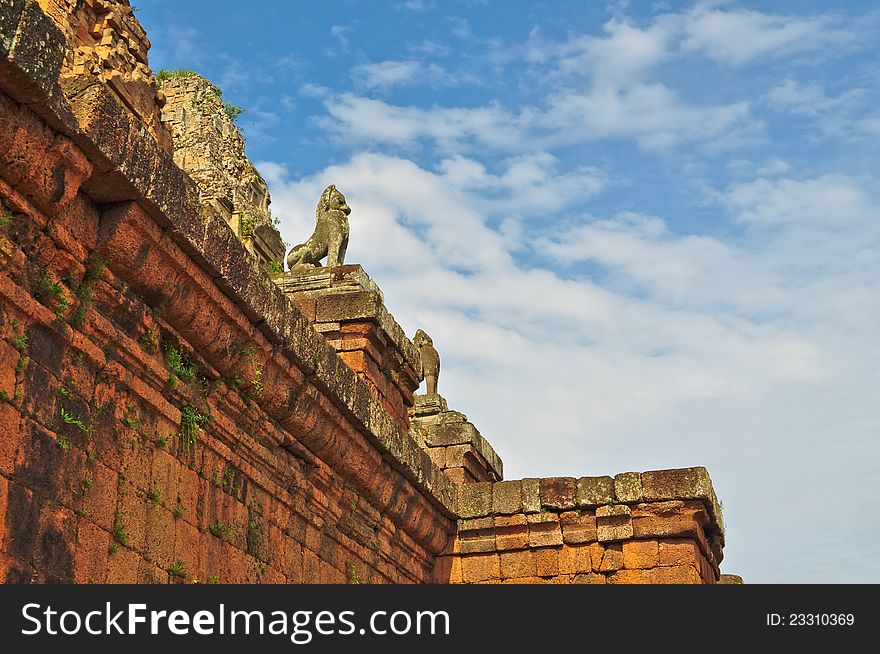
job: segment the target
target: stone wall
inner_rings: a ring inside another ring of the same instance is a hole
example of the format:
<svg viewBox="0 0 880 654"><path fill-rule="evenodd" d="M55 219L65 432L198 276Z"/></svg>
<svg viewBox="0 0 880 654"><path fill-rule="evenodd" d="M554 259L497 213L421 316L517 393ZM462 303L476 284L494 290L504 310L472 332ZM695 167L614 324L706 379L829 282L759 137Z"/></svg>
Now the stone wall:
<svg viewBox="0 0 880 654"><path fill-rule="evenodd" d="M312 270L276 275L272 277L285 294L339 354L341 359L364 380L373 395L402 429L409 430L409 412L414 403L414 392L419 387L421 367L419 353L385 306L382 292L359 265L342 265L334 268L319 267Z"/></svg>
<svg viewBox="0 0 880 654"><path fill-rule="evenodd" d="M428 453L434 462L450 479L459 484L488 481L498 481L503 479L503 463L492 447L463 413L449 410L447 400L438 394L415 395L415 403L411 411L410 430L413 437Z"/></svg>
<svg viewBox="0 0 880 654"><path fill-rule="evenodd" d="M461 487L457 536L435 568L435 581L446 583L513 583L666 584L717 583L722 580L719 569L724 541L724 530L719 506L705 468L619 474L615 477L553 478L467 484Z"/></svg>

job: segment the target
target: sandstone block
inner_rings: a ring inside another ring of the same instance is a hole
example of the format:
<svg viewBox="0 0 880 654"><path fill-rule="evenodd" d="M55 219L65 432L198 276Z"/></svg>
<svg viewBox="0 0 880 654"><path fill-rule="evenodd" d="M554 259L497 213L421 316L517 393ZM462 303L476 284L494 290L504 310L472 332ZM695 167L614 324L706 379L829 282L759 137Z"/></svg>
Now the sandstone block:
<svg viewBox="0 0 880 654"><path fill-rule="evenodd" d="M624 504L616 504L612 505L609 505L598 507L595 514L597 519L621 516L631 516L632 512L630 507Z"/></svg>
<svg viewBox="0 0 880 654"><path fill-rule="evenodd" d="M496 550L495 533L493 519L490 517L481 519L469 520L463 520L461 523L469 526L466 528L462 527L459 533L461 552L465 554L480 552L492 552Z"/></svg>
<svg viewBox="0 0 880 654"><path fill-rule="evenodd" d="M559 553L559 570L561 574L575 574L590 573L592 570L592 554L589 546L564 546Z"/></svg>
<svg viewBox="0 0 880 654"><path fill-rule="evenodd" d="M563 544L561 531L558 524L543 523L530 525L529 530L528 543L529 547L539 547L561 545Z"/></svg>
<svg viewBox="0 0 880 654"><path fill-rule="evenodd" d="M712 485L707 470L703 467L695 467L691 468L642 472L641 479L645 500L703 499L708 498L712 492Z"/></svg>
<svg viewBox="0 0 880 654"><path fill-rule="evenodd" d="M742 577L737 575L731 574L722 574L718 582L722 584L743 584L744 582Z"/></svg>
<svg viewBox="0 0 880 654"><path fill-rule="evenodd" d="M526 478L522 480L522 493L523 511L526 513L537 513L541 511L540 488L540 480L533 478Z"/></svg>
<svg viewBox="0 0 880 654"><path fill-rule="evenodd" d="M652 583L663 584L698 584L702 582L699 574L693 566L686 565L680 566L658 567L653 569Z"/></svg>
<svg viewBox="0 0 880 654"><path fill-rule="evenodd" d="M559 548L542 548L534 551L535 564L537 575L542 577L546 577L559 575L560 571L559 566Z"/></svg>
<svg viewBox="0 0 880 654"><path fill-rule="evenodd" d="M664 539L659 542L658 554L659 558L659 565L665 566L691 565L698 559L699 551L695 542L690 539Z"/></svg>
<svg viewBox="0 0 880 654"><path fill-rule="evenodd" d="M535 558L532 551L527 550L523 551L502 552L500 555L500 562L501 578L506 579L519 578L536 576Z"/></svg>
<svg viewBox="0 0 880 654"><path fill-rule="evenodd" d="M525 514L516 514L509 516L495 516L495 534L496 546L498 550L506 550L523 549L529 546L529 532L527 520Z"/></svg>
<svg viewBox="0 0 880 654"><path fill-rule="evenodd" d="M596 511L597 533L597 539L601 542L616 541L625 540L633 537L633 526L630 509L627 505L610 505L599 507Z"/></svg>
<svg viewBox="0 0 880 654"><path fill-rule="evenodd" d="M614 478L615 494L618 501L623 502L637 502L642 500L643 492L640 473L635 472L618 473Z"/></svg>
<svg viewBox="0 0 880 654"><path fill-rule="evenodd" d="M601 559L598 566L598 572L612 572L623 568L623 559L622 546L617 542L606 547L601 554ZM590 554L594 556L599 550L593 550ZM595 564L595 557L592 562Z"/></svg>
<svg viewBox="0 0 880 654"><path fill-rule="evenodd" d="M657 541L651 540L644 541L634 540L622 542L622 548L624 560L624 567L631 569L645 569L654 567L658 565L659 557L659 550Z"/></svg>
<svg viewBox="0 0 880 654"><path fill-rule="evenodd" d="M607 583L612 584L648 584L657 583L654 574L654 570L642 570L622 569L608 575L607 579Z"/></svg>
<svg viewBox="0 0 880 654"><path fill-rule="evenodd" d="M473 518L491 515L493 506L492 503L492 483L488 482L478 482L480 483L463 484L459 489L458 513L461 518Z"/></svg>
<svg viewBox="0 0 880 654"><path fill-rule="evenodd" d="M576 481L574 478L562 477L555 477L551 478L545 478L540 480L540 498L542 507L558 510L569 510L575 508L575 501Z"/></svg>
<svg viewBox="0 0 880 654"><path fill-rule="evenodd" d="M596 519L593 514L572 511L560 514L560 522L562 529L564 542L568 545L593 542L597 540L597 534Z"/></svg>
<svg viewBox="0 0 880 654"><path fill-rule="evenodd" d="M523 507L522 496L522 482L518 480L516 481L508 481L496 482L492 487L493 509L493 514L516 514L522 511Z"/></svg>
<svg viewBox="0 0 880 654"><path fill-rule="evenodd" d="M500 579L500 563L498 554L492 553L490 554L474 554L462 557L461 561L462 569L462 577L463 583L477 583L482 581L495 580Z"/></svg>
<svg viewBox="0 0 880 654"><path fill-rule="evenodd" d="M576 489L576 501L579 508L589 508L609 503L615 500L614 478L608 476L600 477L582 477L577 480Z"/></svg>
<svg viewBox="0 0 880 654"><path fill-rule="evenodd" d="M574 576L572 583L579 584L606 584L606 578L604 574L590 573L582 573Z"/></svg>

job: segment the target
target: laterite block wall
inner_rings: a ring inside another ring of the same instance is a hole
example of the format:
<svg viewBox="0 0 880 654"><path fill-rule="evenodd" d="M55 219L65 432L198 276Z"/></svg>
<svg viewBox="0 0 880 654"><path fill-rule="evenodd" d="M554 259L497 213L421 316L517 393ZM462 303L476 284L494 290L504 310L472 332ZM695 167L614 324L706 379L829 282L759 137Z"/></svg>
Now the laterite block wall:
<svg viewBox="0 0 880 654"><path fill-rule="evenodd" d="M62 36L32 2L0 2L0 203L0 578L4 581L149 582L184 581L257 582L415 582L431 580L435 555L444 549L454 528L455 489L414 442L383 411L364 385L256 265L222 219L200 208L197 188L103 82L89 79L56 84L65 46Z"/></svg>

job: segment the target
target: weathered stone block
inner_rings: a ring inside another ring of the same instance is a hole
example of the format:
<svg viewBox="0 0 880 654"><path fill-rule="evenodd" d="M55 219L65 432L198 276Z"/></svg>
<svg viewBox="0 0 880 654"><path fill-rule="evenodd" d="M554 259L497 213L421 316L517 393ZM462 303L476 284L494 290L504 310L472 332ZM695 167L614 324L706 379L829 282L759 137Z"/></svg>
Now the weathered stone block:
<svg viewBox="0 0 880 654"><path fill-rule="evenodd" d="M643 570L623 569L612 573L607 578L606 583L613 584L648 584L657 583L655 580L654 570Z"/></svg>
<svg viewBox="0 0 880 654"><path fill-rule="evenodd" d="M529 577L536 576L536 570L533 552L529 550L517 551L502 552L500 555L500 563L501 577L505 579Z"/></svg>
<svg viewBox="0 0 880 654"><path fill-rule="evenodd" d="M630 509L627 505L611 505L599 507L596 511L597 531L598 542L618 541L632 538L633 534L633 527Z"/></svg>
<svg viewBox="0 0 880 654"><path fill-rule="evenodd" d="M658 565L659 555L659 550L657 541L651 540L643 541L637 540L622 542L622 548L624 560L624 567L632 569L644 569L654 567Z"/></svg>
<svg viewBox="0 0 880 654"><path fill-rule="evenodd" d="M496 550L494 522L490 516L483 518L460 520L459 525L460 551L465 554L479 552L491 552Z"/></svg>
<svg viewBox="0 0 880 654"><path fill-rule="evenodd" d="M603 550L595 549L591 551L592 560L594 568L600 572L610 572L618 570L623 567L623 560L622 547L620 543L614 543L609 545ZM598 567L596 566L597 554L599 555L599 559Z"/></svg>
<svg viewBox="0 0 880 654"><path fill-rule="evenodd" d="M379 315L381 304L381 299L378 293L369 291L354 291L350 292L323 294L317 297L316 316L316 322L335 322L374 318Z"/></svg>
<svg viewBox="0 0 880 654"><path fill-rule="evenodd" d="M542 507L558 510L569 510L575 508L575 495L576 479L567 477L554 477L552 478L545 478L540 480L540 496Z"/></svg>
<svg viewBox="0 0 880 654"><path fill-rule="evenodd" d="M576 493L576 501L579 508L589 508L609 503L615 500L614 478L607 476L600 477L582 477L577 480Z"/></svg>
<svg viewBox="0 0 880 654"><path fill-rule="evenodd" d="M522 549L528 547L529 539L529 532L527 520L525 514L517 514L509 516L495 516L495 534L496 546L499 551L506 550Z"/></svg>
<svg viewBox="0 0 880 654"><path fill-rule="evenodd" d="M699 558L699 551L695 542L690 539L664 539L659 542L658 554L659 558L659 565L664 566L691 565Z"/></svg>
<svg viewBox="0 0 880 654"><path fill-rule="evenodd" d="M540 513L536 514L530 514L527 516L529 524L529 547L541 547L562 545L563 543L561 528L556 514L550 513Z"/></svg>
<svg viewBox="0 0 880 654"><path fill-rule="evenodd" d="M546 577L554 577L560 574L559 563L559 549L554 547L538 549L534 551L535 566L537 576Z"/></svg>
<svg viewBox="0 0 880 654"><path fill-rule="evenodd" d="M459 487L458 514L461 518L473 518L491 515L492 511L492 483L488 482L478 482L480 483L464 484Z"/></svg>
<svg viewBox="0 0 880 654"><path fill-rule="evenodd" d="M595 514L597 519L619 516L632 516L632 510L628 505L620 504L615 504L613 505L609 505L598 507Z"/></svg>
<svg viewBox="0 0 880 654"><path fill-rule="evenodd" d="M680 566L658 567L650 571L642 571L645 572L651 572L651 580L643 583L668 584L698 584L702 582L699 573L693 566L687 565Z"/></svg>
<svg viewBox="0 0 880 654"><path fill-rule="evenodd" d="M526 478L522 480L522 491L523 511L526 513L537 513L541 511L540 488L540 480L535 478Z"/></svg>
<svg viewBox="0 0 880 654"><path fill-rule="evenodd" d="M638 502L642 500L643 492L640 474L635 472L619 473L614 478L615 494L618 502Z"/></svg>
<svg viewBox="0 0 880 654"><path fill-rule="evenodd" d="M567 545L593 542L597 540L597 533L596 520L595 516L591 514L572 511L560 514L560 522L563 532L563 539Z"/></svg>
<svg viewBox="0 0 880 654"><path fill-rule="evenodd" d="M496 515L500 514L504 515L515 514L523 511L522 492L522 482L518 480L516 481L510 481L496 482L493 486L492 492L493 500L493 511Z"/></svg>
<svg viewBox="0 0 880 654"><path fill-rule="evenodd" d="M572 574L589 573L592 569L592 556L589 546L564 546L559 553L559 570L561 574Z"/></svg>
<svg viewBox="0 0 880 654"><path fill-rule="evenodd" d="M712 492L712 485L707 470L701 466L692 468L652 471L641 473L641 478L644 500L703 499L709 498Z"/></svg>
<svg viewBox="0 0 880 654"><path fill-rule="evenodd" d="M476 583L484 581L495 580L500 579L500 568L499 555L494 553L489 554L474 554L462 557L461 561L462 569L462 579L463 583Z"/></svg>
<svg viewBox="0 0 880 654"><path fill-rule="evenodd" d="M708 511L709 517L714 523L713 529L718 533L722 547L724 542L724 523L721 507L714 490L707 470L703 467L652 471L641 474L645 500L677 500L698 499L704 502Z"/></svg>

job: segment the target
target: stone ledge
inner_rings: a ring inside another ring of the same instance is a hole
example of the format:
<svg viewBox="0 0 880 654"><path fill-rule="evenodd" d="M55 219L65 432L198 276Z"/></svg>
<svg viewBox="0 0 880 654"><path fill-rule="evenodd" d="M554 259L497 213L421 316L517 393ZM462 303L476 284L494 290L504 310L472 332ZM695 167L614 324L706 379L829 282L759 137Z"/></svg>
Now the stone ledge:
<svg viewBox="0 0 880 654"><path fill-rule="evenodd" d="M705 508L708 521L706 527L707 535L717 537L721 546L725 544L723 515L708 473L704 467L650 471L641 473L629 472L612 477L552 478L538 480L528 479L465 485L459 489L459 510L461 518L479 518L498 514L531 513L542 510L596 509L596 515L609 516L628 511L631 505L672 501L699 500ZM571 488L576 489L573 503L569 498Z"/></svg>
<svg viewBox="0 0 880 654"><path fill-rule="evenodd" d="M484 459L489 468L499 479L503 479L503 462L489 442L483 437L475 426L468 421L465 414L448 409L447 401L439 394L432 395L415 395L415 405L410 419L411 431L418 434L416 441L424 440L426 447L446 447L456 445L468 445Z"/></svg>
<svg viewBox="0 0 880 654"><path fill-rule="evenodd" d="M379 325L389 341L402 356L405 363L417 372L421 369L421 360L417 349L385 306L383 293L375 282L358 264L344 264L333 268L319 267L312 270L280 273L271 276L273 280L285 294L305 294L316 300L316 322L340 322L359 320L370 320Z"/></svg>

